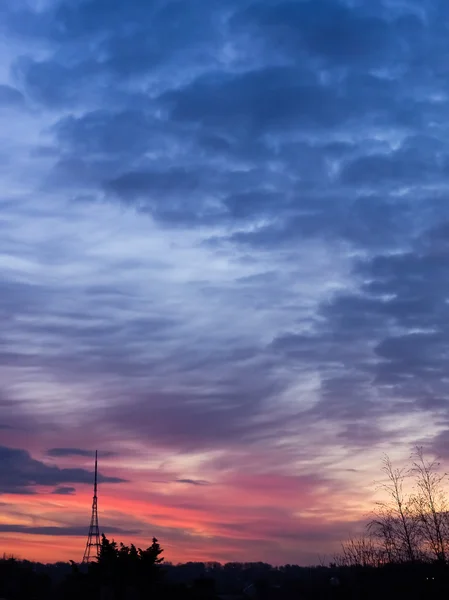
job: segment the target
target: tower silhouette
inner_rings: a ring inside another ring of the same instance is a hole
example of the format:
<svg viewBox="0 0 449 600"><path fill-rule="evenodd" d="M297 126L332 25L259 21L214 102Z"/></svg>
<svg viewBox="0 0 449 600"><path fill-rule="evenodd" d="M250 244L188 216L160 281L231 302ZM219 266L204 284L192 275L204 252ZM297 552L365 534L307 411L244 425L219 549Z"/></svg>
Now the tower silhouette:
<svg viewBox="0 0 449 600"><path fill-rule="evenodd" d="M97 487L97 450L95 453L95 465L94 488L91 519L89 528L87 541L82 562L87 563L98 558L100 550L100 537L98 521Z"/></svg>

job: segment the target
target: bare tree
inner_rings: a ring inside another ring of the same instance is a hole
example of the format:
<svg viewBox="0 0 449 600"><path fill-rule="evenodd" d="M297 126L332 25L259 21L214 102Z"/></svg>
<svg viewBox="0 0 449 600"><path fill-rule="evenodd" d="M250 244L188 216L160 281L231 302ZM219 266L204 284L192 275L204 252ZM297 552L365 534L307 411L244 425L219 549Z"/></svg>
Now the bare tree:
<svg viewBox="0 0 449 600"><path fill-rule="evenodd" d="M376 508L374 512L374 517L368 525L369 532L377 539L383 550L385 561L392 562L416 561L419 554L419 543L417 522L412 510L414 502L404 491L404 483L410 476L410 469L400 468L394 468L389 457L384 455L382 471L386 476L387 480L379 485L379 488L387 494L388 500L376 503Z"/></svg>
<svg viewBox="0 0 449 600"><path fill-rule="evenodd" d="M367 525L368 536L357 539L352 539L342 545L342 554L336 557L336 563L341 566L369 565L391 563L424 561L433 559L445 564L449 564L449 501L446 494L449 475L440 471L440 464L435 460L427 460L422 448L417 447L412 455L412 467L394 468L388 455L384 455L382 470L386 477L378 486L387 496L385 500L376 503L373 518Z"/></svg>
<svg viewBox="0 0 449 600"><path fill-rule="evenodd" d="M416 514L423 543L436 560L446 563L448 558L449 536L448 504L445 493L444 485L448 479L447 473L440 473L440 464L434 460L430 461L426 459L422 448L417 447L412 455L413 463L412 472L415 478L416 493L413 499L414 510Z"/></svg>
<svg viewBox="0 0 449 600"><path fill-rule="evenodd" d="M357 538L352 538L342 544L342 550L341 554L335 557L335 563L339 566L359 566L368 567L366 566L377 567L382 563L382 555L378 548L370 537L364 536Z"/></svg>

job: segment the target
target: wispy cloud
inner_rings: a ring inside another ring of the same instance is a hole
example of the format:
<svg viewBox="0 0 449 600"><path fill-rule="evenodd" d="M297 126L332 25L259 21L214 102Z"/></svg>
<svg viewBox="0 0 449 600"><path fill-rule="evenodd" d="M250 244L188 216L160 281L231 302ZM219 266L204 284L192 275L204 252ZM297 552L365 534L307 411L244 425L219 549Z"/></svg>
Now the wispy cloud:
<svg viewBox="0 0 449 600"><path fill-rule="evenodd" d="M54 457L67 457L73 456L78 457L91 458L95 455L95 451L78 448L52 448L47 451L47 455ZM103 457L111 457L116 455L116 452L106 451L100 451L99 455Z"/></svg>
<svg viewBox="0 0 449 600"><path fill-rule="evenodd" d="M178 483L196 486L199 486L210 485L210 482L203 480L183 479L177 479L176 482Z"/></svg>

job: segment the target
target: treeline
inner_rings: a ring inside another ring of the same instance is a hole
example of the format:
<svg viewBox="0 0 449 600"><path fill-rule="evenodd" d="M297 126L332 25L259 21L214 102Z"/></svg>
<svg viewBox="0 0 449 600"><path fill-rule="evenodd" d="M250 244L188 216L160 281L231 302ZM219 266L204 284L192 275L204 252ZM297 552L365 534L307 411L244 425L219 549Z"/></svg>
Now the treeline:
<svg viewBox="0 0 449 600"><path fill-rule="evenodd" d="M115 600L157 597L161 595L163 573L160 567L163 561L162 550L156 538L147 549L137 548L133 545L127 546L122 543L118 544L114 541L109 541L103 534L98 559L88 564L78 564L73 561L69 564L61 563L46 565L4 557L0 562L0 597L10 600L41 600L45 599L88 600L92 598L107 600Z"/></svg>
<svg viewBox="0 0 449 600"><path fill-rule="evenodd" d="M231 597L252 599L290 596L296 597L301 590L301 597L314 597L319 598L317 591L321 589L325 595L330 579L337 572L327 567L302 567L295 565L275 567L263 562L231 562L224 564L213 562L190 562L174 565L163 561L161 547L156 539L149 548L144 550L112 541L103 536L99 560L87 565L73 563L40 564L9 558L0 559L0 598L9 600L36 599L75 599L125 600L169 598L176 600L215 600L222 595Z"/></svg>
<svg viewBox="0 0 449 600"><path fill-rule="evenodd" d="M363 565L302 567L291 565L275 567L265 563L190 563L174 565L153 561L154 553L146 554L131 546L124 547L105 540L106 544L114 547L110 562L87 565L60 563L45 565L12 559L0 559L0 598L10 600L149 600L341 600L370 600L406 598L410 600L427 600L434 597L446 597L448 590L446 572L432 563L409 563L369 566Z"/></svg>
<svg viewBox="0 0 449 600"><path fill-rule="evenodd" d="M422 448L416 448L411 457L411 464L401 468L394 467L389 457L384 457L382 471L385 479L378 486L385 499L376 504L372 518L367 526L366 535L343 544L341 554L336 557L335 562L338 566L368 566L375 567L387 565L414 564L437 564L445 567L449 562L449 530L448 475L437 461L427 459Z"/></svg>

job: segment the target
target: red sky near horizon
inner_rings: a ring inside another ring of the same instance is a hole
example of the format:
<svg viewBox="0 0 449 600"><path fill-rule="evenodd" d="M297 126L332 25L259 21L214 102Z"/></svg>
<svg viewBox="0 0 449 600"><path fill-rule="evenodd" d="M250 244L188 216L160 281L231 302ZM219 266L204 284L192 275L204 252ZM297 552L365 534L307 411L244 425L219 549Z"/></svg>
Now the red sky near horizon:
<svg viewBox="0 0 449 600"><path fill-rule="evenodd" d="M100 459L100 475L130 479L125 483L99 483L99 512L100 530L110 538L144 547L150 544L153 536L157 537L165 551L165 559L173 563L191 561L242 561L259 560L279 564L288 562L317 563L323 558L326 549L330 556L349 533L361 530L364 517L362 496L349 498L342 487L329 480L311 475L296 476L272 473L263 474L230 472L214 480L183 478L172 468L132 468L120 465L121 461L119 456ZM48 486L38 486L33 495L3 494L0 524L0 545L6 551L19 557L44 562L81 559L87 535L92 497L92 484L76 484L76 492L56 494ZM47 468L53 469L56 462L62 474L76 465L82 465L81 469L92 470L93 463L89 458L69 456L55 458L43 457ZM26 471L24 456L14 460ZM7 524L14 524L15 531L7 532ZM201 462L196 456L196 467L190 472L195 472Z"/></svg>

